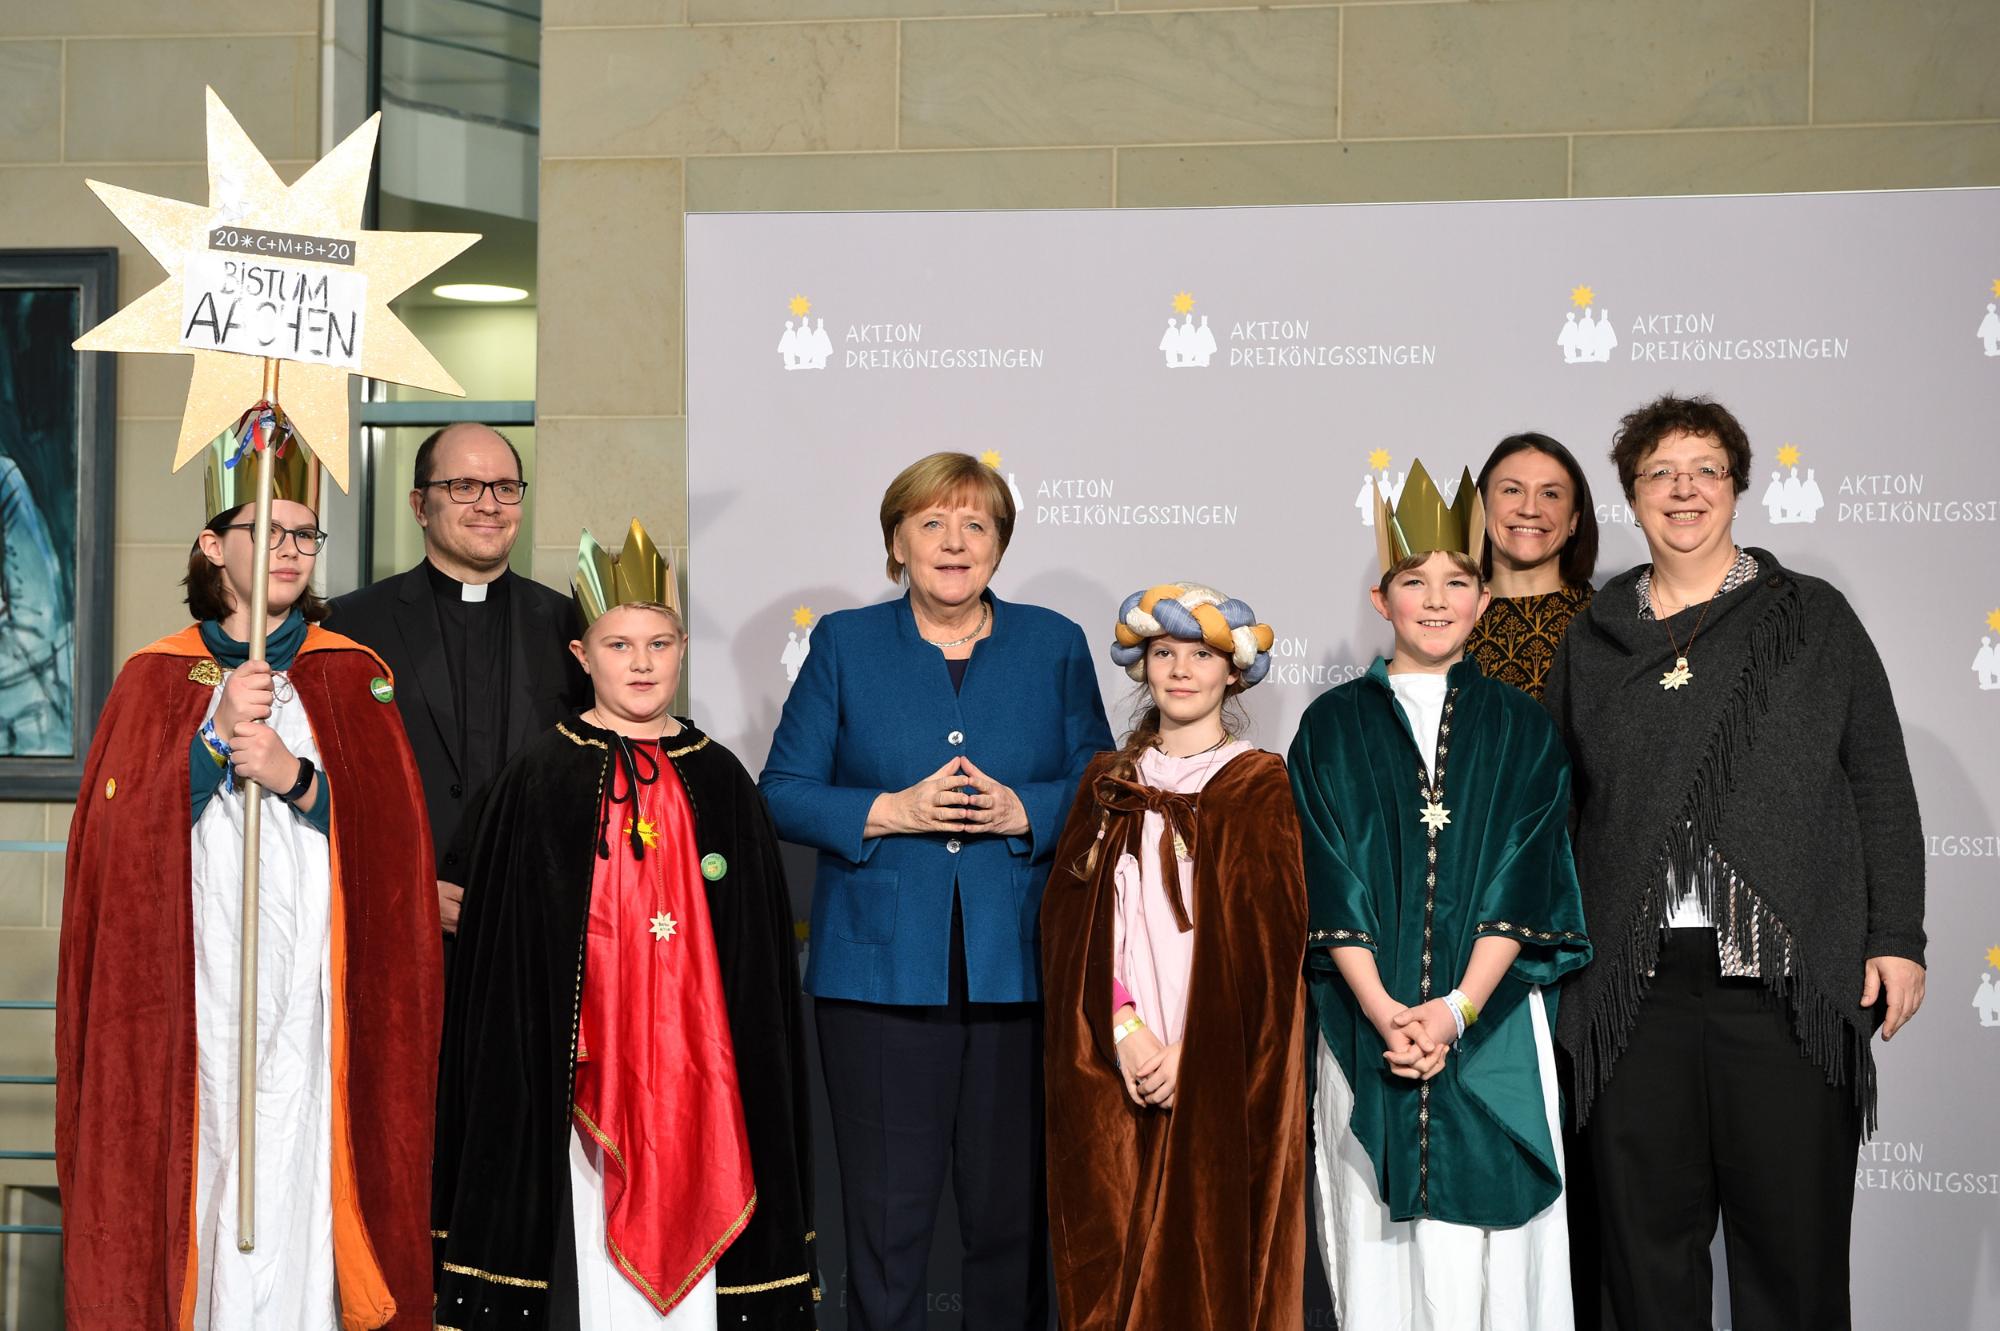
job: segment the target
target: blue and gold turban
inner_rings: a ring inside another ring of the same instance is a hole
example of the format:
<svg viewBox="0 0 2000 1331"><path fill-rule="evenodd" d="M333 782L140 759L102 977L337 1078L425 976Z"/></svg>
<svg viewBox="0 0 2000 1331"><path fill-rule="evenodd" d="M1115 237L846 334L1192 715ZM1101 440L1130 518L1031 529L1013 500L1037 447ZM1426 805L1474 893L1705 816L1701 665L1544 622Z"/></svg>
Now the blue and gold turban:
<svg viewBox="0 0 2000 1331"><path fill-rule="evenodd" d="M1192 583L1161 584L1128 596L1120 607L1111 656L1134 680L1145 680L1144 645L1150 639L1163 636L1189 642L1201 641L1230 659L1246 688L1259 682L1268 673L1274 636L1269 626L1258 622L1250 606L1239 600L1226 598L1212 588Z"/></svg>

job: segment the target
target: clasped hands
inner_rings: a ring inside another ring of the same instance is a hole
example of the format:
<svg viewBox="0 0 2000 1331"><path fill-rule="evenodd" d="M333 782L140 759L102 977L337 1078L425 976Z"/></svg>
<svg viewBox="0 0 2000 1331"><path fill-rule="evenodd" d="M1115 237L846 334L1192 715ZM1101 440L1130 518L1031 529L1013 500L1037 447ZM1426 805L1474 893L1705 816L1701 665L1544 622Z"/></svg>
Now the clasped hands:
<svg viewBox="0 0 2000 1331"><path fill-rule="evenodd" d="M1119 1069L1128 1096L1137 1106L1173 1109L1177 1099L1179 1061L1182 1049L1182 1043L1165 1044L1147 1027L1141 1025L1116 1045ZM1121 1009L1120 1018L1133 1009Z"/></svg>
<svg viewBox="0 0 2000 1331"><path fill-rule="evenodd" d="M247 661L229 674L213 718L216 733L231 750L229 759L237 779L254 781L269 791L286 792L298 781L301 765L268 722L275 700L274 674L266 661Z"/></svg>
<svg viewBox="0 0 2000 1331"><path fill-rule="evenodd" d="M1391 1073L1398 1077L1427 1081L1442 1071L1450 1048L1459 1037L1457 1024L1450 1008L1441 997L1411 1007L1400 1007L1391 999L1367 1014L1386 1046L1383 1056Z"/></svg>
<svg viewBox="0 0 2000 1331"><path fill-rule="evenodd" d="M868 835L944 832L967 832L1017 837L1028 833L1031 825L1025 808L1013 789L983 773L968 757L958 754L935 772L903 790L878 795L868 817Z"/></svg>

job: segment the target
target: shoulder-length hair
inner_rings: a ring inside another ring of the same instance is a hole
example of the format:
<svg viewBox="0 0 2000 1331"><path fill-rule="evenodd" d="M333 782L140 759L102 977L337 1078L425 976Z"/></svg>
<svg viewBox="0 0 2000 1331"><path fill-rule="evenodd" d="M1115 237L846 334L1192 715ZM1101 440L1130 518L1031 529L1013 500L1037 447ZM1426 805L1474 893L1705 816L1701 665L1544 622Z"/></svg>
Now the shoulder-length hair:
<svg viewBox="0 0 2000 1331"><path fill-rule="evenodd" d="M1553 437L1537 432L1522 432L1505 437L1494 447L1475 482L1487 511L1491 512L1489 484L1497 466L1507 458L1531 449L1558 462L1568 474L1573 490L1577 516L1576 530L1566 541L1559 554L1560 577L1566 586L1588 585L1595 569L1599 548L1599 529L1591 489L1581 466L1569 450ZM1489 539L1481 559L1481 574L1491 579L1494 543Z"/></svg>
<svg viewBox="0 0 2000 1331"><path fill-rule="evenodd" d="M222 567L211 562L196 540L190 552L187 571L182 583L185 590L185 602L194 620L225 620L236 607ZM291 609L309 623L322 622L328 614L328 604L307 585ZM226 529L249 505L245 504L220 513L206 523L205 530L216 533L219 538L226 537Z"/></svg>
<svg viewBox="0 0 2000 1331"><path fill-rule="evenodd" d="M884 491L879 514L887 558L885 567L890 581L901 583L905 568L894 554L894 534L906 516L954 499L986 508L994 518L1001 557L1005 554L1015 524L1016 510L1009 486L997 470L970 454L947 451L930 454L904 468Z"/></svg>

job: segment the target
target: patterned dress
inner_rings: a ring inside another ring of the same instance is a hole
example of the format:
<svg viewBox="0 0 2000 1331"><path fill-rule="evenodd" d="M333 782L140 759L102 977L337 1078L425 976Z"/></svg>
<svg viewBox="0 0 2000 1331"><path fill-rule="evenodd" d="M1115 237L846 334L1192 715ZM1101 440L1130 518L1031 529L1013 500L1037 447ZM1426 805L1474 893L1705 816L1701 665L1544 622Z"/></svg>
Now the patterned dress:
<svg viewBox="0 0 2000 1331"><path fill-rule="evenodd" d="M1487 677L1510 685L1540 700L1551 663L1572 618L1590 602L1594 590L1587 584L1550 593L1514 598L1494 598L1474 629L1465 647Z"/></svg>

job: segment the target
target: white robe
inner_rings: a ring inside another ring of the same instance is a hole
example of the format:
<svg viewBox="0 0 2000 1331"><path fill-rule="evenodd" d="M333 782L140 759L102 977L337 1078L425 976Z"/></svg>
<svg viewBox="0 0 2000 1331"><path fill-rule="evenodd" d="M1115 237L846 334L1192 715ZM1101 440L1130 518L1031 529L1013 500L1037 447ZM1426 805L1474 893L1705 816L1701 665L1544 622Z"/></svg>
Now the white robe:
<svg viewBox="0 0 2000 1331"><path fill-rule="evenodd" d="M241 914L243 793L218 787L191 833L199 1131L196 1166L197 1331L339 1331L333 1248L330 927L330 844L302 816L267 792L263 802L258 919L258 1024L255 1248L247 1255L237 1248L239 919ZM319 752L285 671L274 674L278 696L270 721L291 752L318 762Z"/></svg>
<svg viewBox="0 0 2000 1331"><path fill-rule="evenodd" d="M1524 1225L1508 1229L1488 1229L1427 1219L1393 1222L1378 1195L1373 1166L1365 1149L1348 1128L1354 1097L1340 1065L1322 1037L1318 1035L1313 1198L1324 1263L1340 1326L1377 1331L1570 1331L1574 1327L1565 1198L1561 1195ZM1560 1169L1562 1163L1553 1044L1539 990L1525 1000L1532 1017L1545 1107Z"/></svg>

